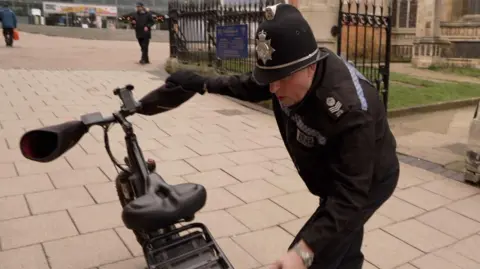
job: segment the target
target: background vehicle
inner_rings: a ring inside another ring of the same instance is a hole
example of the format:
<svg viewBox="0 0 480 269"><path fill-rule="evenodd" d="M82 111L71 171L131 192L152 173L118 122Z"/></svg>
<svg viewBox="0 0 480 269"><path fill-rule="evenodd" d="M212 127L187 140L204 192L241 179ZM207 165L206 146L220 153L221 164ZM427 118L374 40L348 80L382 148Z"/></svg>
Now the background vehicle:
<svg viewBox="0 0 480 269"><path fill-rule="evenodd" d="M122 219L126 227L133 230L138 242L142 246L148 269L171 268L233 268L206 227L201 223L190 223L184 226L178 227L181 222L193 221L195 213L203 207L206 201L206 191L203 186L191 183L172 185L167 184L160 175L155 172L155 162L151 160L145 161L132 126L127 117L137 113L145 115L153 115L164 112L177 107L192 97L194 93L184 91L181 87L171 88L163 87L149 93L138 102L134 100L132 93L134 86L128 85L126 87L114 89L114 94L119 96L123 104L120 110L107 117L103 117L99 112L83 115L80 121L72 121L27 132L22 137L20 141L20 148L23 155L28 159L39 162L49 162L57 158L74 146L92 126L101 126L104 130L104 141L107 152L114 164L120 171L116 179L116 189L122 208ZM115 123L120 124L124 131L127 151L127 156L123 167L113 156L109 147L108 130Z"/></svg>
<svg viewBox="0 0 480 269"><path fill-rule="evenodd" d="M465 162L465 180L468 182L477 184L480 183L480 100L476 107L473 118L470 125L467 147Z"/></svg>

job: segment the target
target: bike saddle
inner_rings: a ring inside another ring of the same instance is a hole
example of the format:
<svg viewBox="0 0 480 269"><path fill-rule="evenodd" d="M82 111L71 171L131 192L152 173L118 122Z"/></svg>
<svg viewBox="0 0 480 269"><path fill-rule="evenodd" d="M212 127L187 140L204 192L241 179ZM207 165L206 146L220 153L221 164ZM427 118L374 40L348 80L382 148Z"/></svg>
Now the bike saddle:
<svg viewBox="0 0 480 269"><path fill-rule="evenodd" d="M149 175L151 184L146 194L129 203L123 208L122 217L124 223L127 228L134 230L153 231L170 226L182 220L194 218L194 214L204 206L206 201L206 189L201 185L191 183L187 183L175 185L169 185L163 181L159 174L153 173Z"/></svg>

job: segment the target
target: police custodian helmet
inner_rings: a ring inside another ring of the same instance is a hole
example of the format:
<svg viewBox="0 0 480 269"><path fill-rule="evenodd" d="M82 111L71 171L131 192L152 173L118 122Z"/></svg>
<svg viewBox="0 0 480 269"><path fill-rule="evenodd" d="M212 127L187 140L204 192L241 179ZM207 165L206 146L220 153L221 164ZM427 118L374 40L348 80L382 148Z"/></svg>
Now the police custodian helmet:
<svg viewBox="0 0 480 269"><path fill-rule="evenodd" d="M328 56L319 49L316 40L308 23L297 8L288 4L277 4L277 5L265 7L265 19L259 26L256 33L256 52L257 62L253 72L254 79L260 84L267 84L284 78L295 72L300 70Z"/></svg>

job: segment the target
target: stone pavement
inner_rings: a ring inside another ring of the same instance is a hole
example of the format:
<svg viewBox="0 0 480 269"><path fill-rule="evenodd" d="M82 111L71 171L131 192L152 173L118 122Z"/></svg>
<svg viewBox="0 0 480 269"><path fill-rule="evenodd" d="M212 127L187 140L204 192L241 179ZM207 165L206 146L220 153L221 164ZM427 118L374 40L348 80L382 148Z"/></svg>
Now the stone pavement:
<svg viewBox="0 0 480 269"><path fill-rule="evenodd" d="M97 40L124 41L137 41L133 29L103 29L91 28L85 29L78 27L49 26L25 24L19 24L18 29L23 32L46 35L47 36L66 37L82 39ZM169 35L168 31L162 30L153 30L151 42L169 42Z"/></svg>
<svg viewBox="0 0 480 269"><path fill-rule="evenodd" d="M76 39L63 37L50 37L42 35L20 32L20 41L16 41L13 48L9 49L3 47L3 43L0 44L0 68L39 69L62 69L101 70L134 70L155 71L164 72L163 64L169 56L169 47L168 43L151 43L149 47L151 65L142 66L138 64L141 54L140 47L136 41L113 41Z"/></svg>
<svg viewBox="0 0 480 269"><path fill-rule="evenodd" d="M18 141L24 131L77 118L83 113L98 111L108 113L118 108L119 102L112 93L113 88L130 82L136 86L134 93L137 98L163 82L145 70L119 70L107 64L119 59L106 60L102 68L86 70L83 62L74 63L60 61L56 68L54 56L34 55L34 47L24 46L10 51L0 47L0 59L13 52L20 57L24 49L31 59L24 62L37 69L10 69L11 61L1 61L0 78L0 135L1 139L0 175L0 268L71 269L139 269L144 267L141 251L131 232L122 225L119 206L113 183L115 172L104 150L101 128L94 128L71 150L54 162L43 164L28 161L19 154ZM318 204L317 198L309 194L288 157L272 117L249 109L219 96L206 95L195 97L178 109L152 117L136 116L132 117L145 156L157 160L157 169L170 183L191 182L203 184L208 190L208 202L195 219L208 226L236 268L261 268L271 263L284 252L298 230ZM368 223L363 249L367 262L363 268L394 269L480 269L480 190L425 170L402 163L400 183L394 195ZM59 57L65 57L68 51L87 62L92 58L88 51L56 38L37 37L50 41L59 47ZM115 156L120 159L124 153L123 135L117 125L111 130L110 139ZM398 123L393 123L399 136L408 135L414 131L403 130ZM134 49L134 43L110 42L112 48L124 46ZM103 46L101 41L88 41L92 48ZM38 49L44 53L49 49L45 46Z"/></svg>
<svg viewBox="0 0 480 269"><path fill-rule="evenodd" d="M398 143L398 152L432 162L457 171L463 171L463 167L465 155L465 151L467 147L468 131L475 109L474 105L463 108L409 116L391 119L390 122Z"/></svg>

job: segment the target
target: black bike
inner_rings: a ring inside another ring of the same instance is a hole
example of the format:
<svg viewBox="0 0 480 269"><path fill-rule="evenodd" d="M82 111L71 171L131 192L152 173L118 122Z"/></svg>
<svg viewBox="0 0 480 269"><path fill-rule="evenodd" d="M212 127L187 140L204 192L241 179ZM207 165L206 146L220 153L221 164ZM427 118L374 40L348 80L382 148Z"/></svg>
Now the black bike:
<svg viewBox="0 0 480 269"><path fill-rule="evenodd" d="M103 117L100 112L83 115L80 121L72 121L26 132L20 140L20 148L23 155L28 159L39 162L49 162L57 158L74 146L88 130L92 126L101 126L104 130L104 141L106 150L114 165L120 170L115 182L117 194L123 209L122 219L126 227L132 230L136 236L137 240L142 246L148 269L179 268L185 269L189 268L233 268L205 225L201 223L193 223L194 216L206 203L206 189L201 185L189 183L174 185L167 184L160 175L155 172L155 162L151 160L145 161L131 123L127 121L127 117L137 113L145 115L154 115L177 107L192 97L194 93L187 92L180 87L170 87L164 86L149 93L138 102L134 98L132 93L133 85L127 85L126 87L114 89L114 94L119 96L123 104L120 110L107 117ZM125 139L128 157L125 157L125 166L120 165L112 154L109 144L108 132L111 125L116 123L120 124L125 132ZM179 226L183 222L191 222L183 226Z"/></svg>

